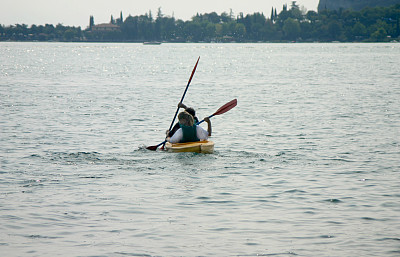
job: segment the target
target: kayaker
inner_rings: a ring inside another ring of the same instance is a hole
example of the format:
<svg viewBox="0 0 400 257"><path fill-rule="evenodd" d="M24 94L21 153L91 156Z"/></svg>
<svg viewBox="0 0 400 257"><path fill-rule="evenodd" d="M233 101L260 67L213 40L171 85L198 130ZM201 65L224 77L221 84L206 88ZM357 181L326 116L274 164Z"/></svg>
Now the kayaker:
<svg viewBox="0 0 400 257"><path fill-rule="evenodd" d="M176 143L193 142L207 140L209 136L211 136L212 131L210 119L208 117L204 118L208 125L207 131L203 129L203 128L199 126L194 124L194 119L192 115L185 111L179 113L178 118L180 127L172 137L168 136L166 140L171 143Z"/></svg>
<svg viewBox="0 0 400 257"><path fill-rule="evenodd" d="M196 118L196 113L194 109L190 107L188 107L184 104L183 103L179 103L178 106L178 108L182 108L186 110L185 111L192 115L194 119L194 124L198 123L199 121L197 117ZM172 137L174 134L180 127L179 123L176 123L174 127L172 129L168 134L167 136L170 137Z"/></svg>

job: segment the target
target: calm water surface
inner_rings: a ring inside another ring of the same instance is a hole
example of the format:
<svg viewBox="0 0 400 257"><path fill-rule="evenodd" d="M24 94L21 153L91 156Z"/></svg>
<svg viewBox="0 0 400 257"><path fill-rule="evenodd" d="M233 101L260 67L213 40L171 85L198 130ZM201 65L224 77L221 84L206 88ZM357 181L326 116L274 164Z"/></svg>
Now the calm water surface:
<svg viewBox="0 0 400 257"><path fill-rule="evenodd" d="M163 44L159 46L124 44L3 43L0 48L0 251L2 256L400 256L400 44ZM198 56L200 61L184 102L195 107L200 118L206 117L234 98L238 98L238 106L225 114L212 118L215 153L210 155L187 153L175 154L147 151L144 147L162 142Z"/></svg>

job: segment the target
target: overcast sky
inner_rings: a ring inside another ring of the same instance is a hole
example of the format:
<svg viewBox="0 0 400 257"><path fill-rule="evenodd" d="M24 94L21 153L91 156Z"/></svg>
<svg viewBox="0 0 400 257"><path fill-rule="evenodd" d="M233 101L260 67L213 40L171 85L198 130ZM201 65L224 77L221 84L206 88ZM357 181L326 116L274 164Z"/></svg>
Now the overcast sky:
<svg viewBox="0 0 400 257"><path fill-rule="evenodd" d="M0 24L4 25L25 24L30 25L34 24L38 25L51 24L55 25L60 23L66 26L80 26L84 29L88 26L90 14L94 16L95 24L104 23L109 23L111 15L118 19L121 10L125 19L130 14L134 16L148 13L150 9L154 17L156 16L158 8L161 7L162 13L168 16L173 16L178 19L189 20L197 13L209 13L214 11L220 14L232 10L235 16L241 12L245 14L251 14L255 12L262 12L269 18L272 7L276 8L278 12L282 10L283 4L291 5L291 1L283 0L232 0L228 1L208 0L200 0L196 1L184 0L78 0L6 0L1 2L0 15ZM304 7L308 10L316 10L320 0L298 0L297 4Z"/></svg>

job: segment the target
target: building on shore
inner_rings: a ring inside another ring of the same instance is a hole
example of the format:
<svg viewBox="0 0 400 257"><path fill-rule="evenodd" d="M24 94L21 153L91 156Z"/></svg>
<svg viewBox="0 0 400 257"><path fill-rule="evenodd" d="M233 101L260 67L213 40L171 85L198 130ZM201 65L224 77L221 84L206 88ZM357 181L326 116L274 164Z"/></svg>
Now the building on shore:
<svg viewBox="0 0 400 257"><path fill-rule="evenodd" d="M102 23L104 24L100 24L91 26L91 31L94 32L109 32L120 31L120 26L119 26L115 24L107 23Z"/></svg>

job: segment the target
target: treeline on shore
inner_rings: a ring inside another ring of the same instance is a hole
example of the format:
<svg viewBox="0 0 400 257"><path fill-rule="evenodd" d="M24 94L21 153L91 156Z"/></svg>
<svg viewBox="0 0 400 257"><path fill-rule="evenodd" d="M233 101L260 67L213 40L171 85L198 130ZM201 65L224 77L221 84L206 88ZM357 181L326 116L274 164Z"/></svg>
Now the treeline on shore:
<svg viewBox="0 0 400 257"><path fill-rule="evenodd" d="M330 42L334 41L345 42L386 42L400 40L400 4L390 7L384 7L366 8L360 11L344 10L325 10L318 12L312 11L304 12L294 1L291 6L284 5L279 15L273 7L268 18L262 13L256 13L245 15L241 13L235 17L232 12L229 14L225 12L219 15L215 12L195 15L189 22L163 15L160 7L155 18L151 12L138 16L129 16L124 20L121 11L120 18L114 19L112 15L109 23L94 25L94 16L90 17L89 26L84 30L79 27L47 24L43 25L33 25L19 24L8 26L0 26L0 41L51 41L74 42L138 42L151 41L174 42L286 42L290 41L305 42Z"/></svg>

